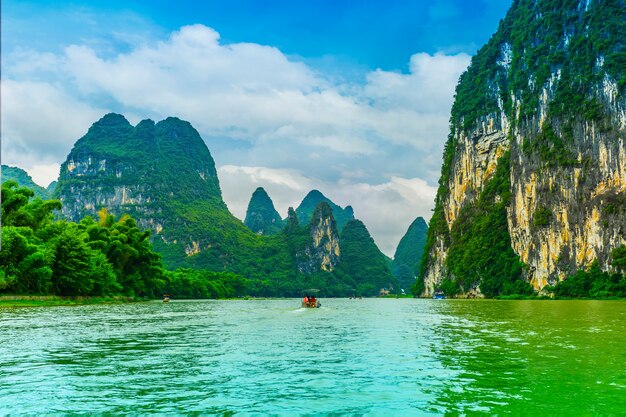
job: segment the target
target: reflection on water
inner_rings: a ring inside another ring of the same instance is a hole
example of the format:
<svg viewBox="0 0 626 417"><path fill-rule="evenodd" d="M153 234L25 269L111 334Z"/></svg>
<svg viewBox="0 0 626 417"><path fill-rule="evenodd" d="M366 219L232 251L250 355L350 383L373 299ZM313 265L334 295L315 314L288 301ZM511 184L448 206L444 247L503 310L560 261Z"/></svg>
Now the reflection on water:
<svg viewBox="0 0 626 417"><path fill-rule="evenodd" d="M464 414L483 411L492 414L612 414L623 412L626 399L626 303L606 301L485 301L386 299L344 300L327 299L321 309L298 309L299 300L157 302L122 305L0 309L0 413L106 412L139 414L143 412L270 413L299 414L313 413L430 414Z"/></svg>

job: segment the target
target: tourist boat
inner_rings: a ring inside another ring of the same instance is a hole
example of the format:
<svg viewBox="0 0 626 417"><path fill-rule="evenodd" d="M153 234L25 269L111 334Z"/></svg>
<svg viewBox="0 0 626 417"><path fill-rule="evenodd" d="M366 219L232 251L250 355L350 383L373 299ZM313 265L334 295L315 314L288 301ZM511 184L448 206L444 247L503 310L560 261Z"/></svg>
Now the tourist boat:
<svg viewBox="0 0 626 417"><path fill-rule="evenodd" d="M166 303L170 301L170 296L168 294L164 294L163 297L163 302Z"/></svg>
<svg viewBox="0 0 626 417"><path fill-rule="evenodd" d="M317 299L316 294L319 294L320 290L318 289L309 289L301 291L302 299L301 308L321 308L321 303Z"/></svg>
<svg viewBox="0 0 626 417"><path fill-rule="evenodd" d="M438 289L439 290L436 290L433 296L433 299L444 299L446 298L445 294L442 290Z"/></svg>

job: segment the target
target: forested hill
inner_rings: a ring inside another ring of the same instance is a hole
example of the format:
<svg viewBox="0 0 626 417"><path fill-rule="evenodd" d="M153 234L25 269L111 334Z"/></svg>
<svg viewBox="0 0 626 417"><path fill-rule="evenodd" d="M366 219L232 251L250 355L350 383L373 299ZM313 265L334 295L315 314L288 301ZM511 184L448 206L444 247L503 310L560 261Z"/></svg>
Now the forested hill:
<svg viewBox="0 0 626 417"><path fill-rule="evenodd" d="M315 209L320 202L326 202L332 209L339 231L342 231L346 223L355 219L353 210L351 206L347 206L342 208L333 202L317 190L313 190L308 193L300 204L296 209L299 220L305 223L309 222Z"/></svg>
<svg viewBox="0 0 626 417"><path fill-rule="evenodd" d="M413 287L420 268L427 237L427 226L426 222L422 217L418 217L412 222L407 231L400 241L396 249L392 263L392 272L398 281L401 287L407 292Z"/></svg>
<svg viewBox="0 0 626 417"><path fill-rule="evenodd" d="M366 296L378 293L377 283L389 281L388 271L367 268L364 273L341 256L339 231L324 230L336 213L344 222L354 217L351 208L341 209L318 192L310 192L301 206L301 220L292 209L292 217L283 228L267 194L259 190L253 198L247 223L257 230L252 231L230 213L222 199L214 161L206 145L196 130L187 122L171 117L157 123L146 119L134 127L120 114L108 114L92 125L87 134L77 141L61 168L61 173L54 196L62 202L61 217L79 223L86 215L96 218L102 208L117 218L126 214L135 219L139 227L151 231L151 241L155 251L160 254L167 269L185 268L189 270L236 274L246 279L245 290L252 295L298 295L302 288L318 287L330 295L353 295L356 285ZM314 214L322 205L327 205L324 224L318 224ZM253 224L253 219L260 220L262 224L273 223L274 227L266 233ZM319 245L324 234L334 245ZM344 271L360 271L358 278ZM329 258L337 268L327 268Z"/></svg>
<svg viewBox="0 0 626 417"><path fill-rule="evenodd" d="M253 232L264 235L271 235L280 232L284 226L284 222L276 210L270 197L262 187L258 187L254 192L250 200L246 213L244 224L250 228Z"/></svg>
<svg viewBox="0 0 626 417"><path fill-rule="evenodd" d="M20 168L4 165L1 166L2 171L1 173L2 183L9 181L15 181L19 186L26 187L33 191L37 197L44 199L49 199L51 195L49 190L36 184L28 173L24 170Z"/></svg>
<svg viewBox="0 0 626 417"><path fill-rule="evenodd" d="M453 294L494 296L545 290L591 268L606 274L618 273L611 253L626 244L626 139L626 3L622 0L515 0L493 37L474 56L468 69L460 78L451 115L451 129L445 148L434 213L430 221L425 256L416 292L429 296L439 285ZM599 282L594 293L618 291L605 282Z"/></svg>
<svg viewBox="0 0 626 417"><path fill-rule="evenodd" d="M62 213L65 218L76 221L87 215L95 215L100 208L106 208L115 215L128 214L135 218L141 227L152 231L154 245L168 267L187 266L191 256L202 253L202 259L194 261L212 270L222 270L236 255L238 242L245 239L254 240L253 234L227 210L222 198L214 162L208 149L196 130L188 122L175 118L168 118L157 123L146 119L133 127L122 115L108 114L92 126L84 137L78 140L63 164L55 195L63 204Z"/></svg>

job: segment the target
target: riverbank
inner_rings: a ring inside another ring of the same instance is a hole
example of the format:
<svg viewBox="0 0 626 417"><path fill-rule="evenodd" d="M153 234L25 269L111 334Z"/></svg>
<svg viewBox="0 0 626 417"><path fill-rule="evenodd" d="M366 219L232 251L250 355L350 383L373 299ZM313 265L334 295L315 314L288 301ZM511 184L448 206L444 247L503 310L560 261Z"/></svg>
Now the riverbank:
<svg viewBox="0 0 626 417"><path fill-rule="evenodd" d="M25 295L2 295L0 298L0 308L5 307L26 307L49 306L63 306L78 305L101 304L115 304L148 301L140 298L122 296L102 297L76 296L47 296Z"/></svg>

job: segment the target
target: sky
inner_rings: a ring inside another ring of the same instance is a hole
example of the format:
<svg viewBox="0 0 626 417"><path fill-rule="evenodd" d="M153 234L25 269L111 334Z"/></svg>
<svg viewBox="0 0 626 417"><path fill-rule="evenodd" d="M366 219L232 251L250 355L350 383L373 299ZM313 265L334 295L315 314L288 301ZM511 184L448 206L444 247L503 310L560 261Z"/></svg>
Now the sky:
<svg viewBox="0 0 626 417"><path fill-rule="evenodd" d="M1 117L2 163L23 168L44 187L59 176L59 168L76 140L85 134L90 125L109 112L122 113L133 125L146 118L158 121L172 115L190 121L204 139L215 160L225 202L233 214L243 220L250 196L256 187L265 187L282 217L312 189L317 189L339 205L353 205L356 217L363 220L381 250L391 257L400 239L416 216L430 219L456 83L476 50L492 36L511 3L507 0L294 0L119 1L30 1L8 0L1 3Z"/></svg>

